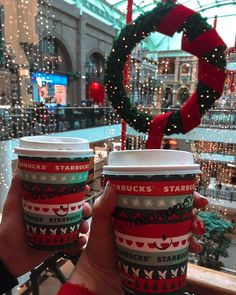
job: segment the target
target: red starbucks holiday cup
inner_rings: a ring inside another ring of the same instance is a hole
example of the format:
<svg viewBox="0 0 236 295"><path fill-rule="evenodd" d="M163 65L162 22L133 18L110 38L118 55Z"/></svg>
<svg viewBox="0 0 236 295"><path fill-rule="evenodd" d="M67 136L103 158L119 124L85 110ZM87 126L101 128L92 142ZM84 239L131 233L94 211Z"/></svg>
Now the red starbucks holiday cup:
<svg viewBox="0 0 236 295"><path fill-rule="evenodd" d="M130 151L113 152L109 154L109 161L103 172L105 179L110 181L116 188L118 198L113 220L118 258L123 291L127 295L135 294L142 295L158 294L173 295L183 295L185 291L189 243L191 231L193 198L195 175L200 172L199 165L194 164L193 154L187 152L168 150L136 150Z"/></svg>
<svg viewBox="0 0 236 295"><path fill-rule="evenodd" d="M18 154L18 168L21 179L24 216L26 227L26 237L28 244L35 248L48 250L53 249L57 250L74 246L79 236L79 227L82 216L82 211L85 194L85 188L88 176L90 159L93 155L93 150L89 148L89 141L79 138L67 138L48 136L32 136L30 137L24 137L20 139L19 147L15 148L15 153Z"/></svg>

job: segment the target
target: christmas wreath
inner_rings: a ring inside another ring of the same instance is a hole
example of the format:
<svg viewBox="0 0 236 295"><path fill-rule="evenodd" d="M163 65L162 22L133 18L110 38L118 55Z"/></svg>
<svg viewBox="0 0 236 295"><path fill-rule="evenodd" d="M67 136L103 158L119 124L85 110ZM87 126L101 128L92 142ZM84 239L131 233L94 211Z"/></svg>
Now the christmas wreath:
<svg viewBox="0 0 236 295"><path fill-rule="evenodd" d="M176 133L186 133L199 125L202 116L214 103L221 95L223 90L226 74L226 58L224 52L226 47L223 41L215 30L206 21L200 14L184 6L167 1L167 3L160 3L152 10L141 15L134 21L121 30L120 34L114 41L113 47L106 63L105 78L105 84L108 98L117 112L128 124L139 132L149 133L146 148L159 148L164 134L169 135ZM183 32L182 43L182 50L190 53L199 58L199 64L198 83L195 91L182 106L180 110L163 114L153 117L143 112L139 112L137 108L133 105L126 93L123 74L125 65L128 57L137 44L151 33L156 31L172 37L175 32Z"/></svg>

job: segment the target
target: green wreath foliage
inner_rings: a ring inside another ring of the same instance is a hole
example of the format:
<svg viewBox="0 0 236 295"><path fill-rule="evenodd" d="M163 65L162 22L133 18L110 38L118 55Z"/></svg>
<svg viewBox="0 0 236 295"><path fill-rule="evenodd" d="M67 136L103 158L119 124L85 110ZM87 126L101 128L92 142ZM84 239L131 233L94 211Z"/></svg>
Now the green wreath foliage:
<svg viewBox="0 0 236 295"><path fill-rule="evenodd" d="M128 57L136 46L139 43L151 33L156 31L160 23L176 4L168 2L166 3L158 3L154 9L141 15L133 22L122 29L119 35L114 41L112 50L107 60L105 74L105 85L108 98L119 115L132 127L140 132L148 133L149 126L154 117L138 110L131 102L129 97L127 96L123 81L124 77L123 70ZM206 31L213 29L200 14L195 12L184 23L178 30L177 32L183 32L187 37L189 42ZM221 94L210 88L200 82L199 81L196 89L200 113L201 116L213 105L215 100L219 98ZM209 52L202 58L221 69L224 69L226 65L226 61L223 46L218 46L217 51ZM170 115L164 133L167 135L175 133L183 133L183 128L180 116L180 110L177 110Z"/></svg>

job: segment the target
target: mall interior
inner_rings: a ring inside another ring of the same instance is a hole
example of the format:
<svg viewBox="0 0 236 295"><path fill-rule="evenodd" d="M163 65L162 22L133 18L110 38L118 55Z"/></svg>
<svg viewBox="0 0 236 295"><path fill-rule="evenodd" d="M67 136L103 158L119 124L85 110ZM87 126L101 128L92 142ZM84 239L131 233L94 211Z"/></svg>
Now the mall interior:
<svg viewBox="0 0 236 295"><path fill-rule="evenodd" d="M144 129L135 127L136 118L128 120L130 110L120 111L120 104L111 100L111 91L106 91L112 84L109 79L107 69L115 41L118 49L122 47L116 40L125 41L131 49L126 55L126 62L117 60L117 72L122 68L121 74L122 86L114 81L114 89L121 86L121 96L125 91L131 106L130 113L135 108L138 118L143 114L147 118L169 114L178 114L199 85L202 75L209 81L215 73L202 72L198 55L183 50L183 32L175 30L170 35L167 27L178 21L173 17L164 23L167 29L151 31L148 22L145 28L146 32L137 31L129 38L117 39L123 31L141 15L145 16L161 3L163 5L182 5L200 14L205 22L219 34L220 38L214 41L215 36L195 42L193 53L207 46L212 49L223 40L225 64L224 68L225 78L221 93L206 107L201 100L201 111L198 124L188 127L186 132L177 131L165 132L160 145L160 149L187 151L192 153L195 161L200 165L202 173L197 176L195 182L196 190L209 199L209 203L203 212L211 214L204 217L204 221L209 231L207 238L198 238L206 246L203 254L190 254L187 278L187 294L202 295L221 295L236 294L236 98L236 32L235 28L236 16L236 0L182 0L176 1L144 0L0 0L0 218L12 178L17 170L17 155L13 152L21 137L40 135L83 138L88 140L95 156L90 159L88 183L91 191L85 197L92 207L94 200L103 194L102 178L103 166L107 164L110 152L115 151L145 149L148 136ZM19 285L5 294L54 295L70 274L74 266L73 258L57 252L48 260L19 278ZM199 112L192 103L190 113L195 115ZM209 60L217 59L217 53L212 53ZM189 31L196 29L194 25L187 27ZM137 39L138 32L146 36ZM123 47L119 52L123 55Z"/></svg>

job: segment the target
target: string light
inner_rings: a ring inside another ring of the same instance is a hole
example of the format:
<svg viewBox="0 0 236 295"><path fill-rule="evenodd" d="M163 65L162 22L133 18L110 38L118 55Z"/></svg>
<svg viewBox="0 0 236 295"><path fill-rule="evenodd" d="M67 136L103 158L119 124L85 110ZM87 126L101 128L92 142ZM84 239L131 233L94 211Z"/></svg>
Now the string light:
<svg viewBox="0 0 236 295"><path fill-rule="evenodd" d="M0 153L5 161L2 161L0 175L0 183L1 195L5 196L10 184L9 178L12 174L11 164L12 154L11 146L7 140L13 138L18 138L24 135L42 134L48 131L45 126L52 125L55 118L47 112L45 108L39 109L33 102L31 79L31 73L37 71L54 72L54 62L48 62L54 59L45 56L49 53L52 57L55 53L54 46L54 40L52 20L55 16L52 12L52 5L49 0L41 0L38 4L36 0L22 0L17 3L16 10L11 8L7 2L0 10L1 17L0 32L0 36L2 47L0 82L1 91L0 96L0 104L7 105L12 105L12 108L4 108L0 120L1 139L6 141L1 141L0 149ZM45 37L48 40L46 54L42 49L40 41ZM3 22L8 19L8 24ZM6 24L7 26L7 35L6 32Z"/></svg>

